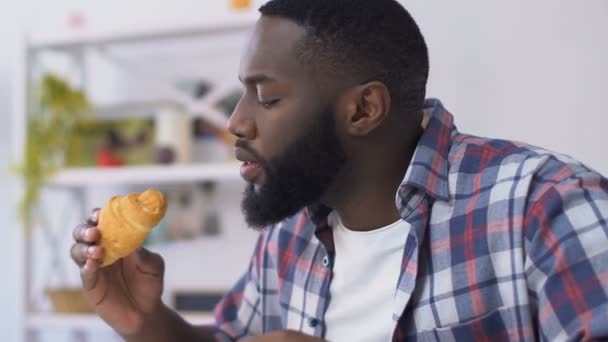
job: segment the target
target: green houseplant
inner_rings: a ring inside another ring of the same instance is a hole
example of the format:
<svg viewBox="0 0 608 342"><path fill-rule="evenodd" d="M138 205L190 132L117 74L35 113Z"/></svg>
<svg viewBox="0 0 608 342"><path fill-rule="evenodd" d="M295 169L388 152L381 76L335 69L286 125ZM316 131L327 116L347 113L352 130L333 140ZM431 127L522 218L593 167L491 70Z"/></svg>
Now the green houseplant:
<svg viewBox="0 0 608 342"><path fill-rule="evenodd" d="M65 155L69 142L69 137L78 119L90 110L90 104L84 92L71 87L68 82L53 74L46 74L37 86L31 108L33 112L28 115L27 126L27 137L23 162L18 168L19 172L23 177L25 185L25 191L19 205L20 216L28 228L31 223L32 211L38 203L41 188L48 179L58 170L64 166Z"/></svg>

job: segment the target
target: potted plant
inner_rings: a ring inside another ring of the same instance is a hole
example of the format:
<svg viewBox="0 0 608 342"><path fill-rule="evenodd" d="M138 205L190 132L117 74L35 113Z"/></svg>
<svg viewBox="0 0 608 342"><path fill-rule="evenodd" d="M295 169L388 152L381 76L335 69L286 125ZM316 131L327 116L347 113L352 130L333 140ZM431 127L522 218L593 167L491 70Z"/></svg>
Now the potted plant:
<svg viewBox="0 0 608 342"><path fill-rule="evenodd" d="M79 118L90 110L90 104L83 90L73 89L68 82L53 74L47 74L42 79L36 90L35 100L32 105L33 113L28 114L27 127L27 136L23 164L18 167L19 172L23 177L25 185L25 191L19 206L20 215L27 228L31 227L32 210L37 206L41 188L55 172L64 166L65 154L68 146L70 134Z"/></svg>

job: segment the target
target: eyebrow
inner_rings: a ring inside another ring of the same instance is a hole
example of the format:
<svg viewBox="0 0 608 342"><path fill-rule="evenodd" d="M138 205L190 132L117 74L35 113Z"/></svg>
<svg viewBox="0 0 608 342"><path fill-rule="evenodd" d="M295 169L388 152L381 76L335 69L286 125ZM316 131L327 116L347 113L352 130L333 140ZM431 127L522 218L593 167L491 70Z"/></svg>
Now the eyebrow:
<svg viewBox="0 0 608 342"><path fill-rule="evenodd" d="M247 77L243 80L239 74L239 80L240 82L245 84L256 85L261 83L270 82L276 82L276 79L273 78L269 76L262 74L256 74Z"/></svg>

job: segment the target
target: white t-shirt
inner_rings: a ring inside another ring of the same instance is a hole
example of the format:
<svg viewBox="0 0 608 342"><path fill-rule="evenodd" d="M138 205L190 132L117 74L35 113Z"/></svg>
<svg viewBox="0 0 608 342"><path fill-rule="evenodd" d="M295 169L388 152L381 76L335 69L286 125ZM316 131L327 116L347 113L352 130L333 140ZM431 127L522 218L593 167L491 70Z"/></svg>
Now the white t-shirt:
<svg viewBox="0 0 608 342"><path fill-rule="evenodd" d="M327 328L326 339L331 342L345 342L350 341L367 342L390 341L396 324L392 317L394 296L400 271L405 242L410 229L410 224L402 220L378 229L366 232L352 231L343 225L336 212L331 212L328 222L332 225L335 248L335 257L333 268L333 276L330 286L330 301L324 318Z"/></svg>

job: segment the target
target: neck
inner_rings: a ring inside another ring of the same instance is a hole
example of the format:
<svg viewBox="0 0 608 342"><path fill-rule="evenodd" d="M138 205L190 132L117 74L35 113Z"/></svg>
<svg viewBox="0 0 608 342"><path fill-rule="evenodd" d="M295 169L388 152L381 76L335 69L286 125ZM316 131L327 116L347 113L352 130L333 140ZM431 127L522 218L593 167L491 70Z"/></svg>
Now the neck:
<svg viewBox="0 0 608 342"><path fill-rule="evenodd" d="M386 155L368 159L363 163L357 163L358 166L349 168L350 172L340 177L341 181L336 187L333 198L327 205L337 211L343 224L351 230L364 231L371 231L388 225L400 219L400 215L395 200L396 193L403 180L411 159L415 146L406 151L402 151L390 156Z"/></svg>

